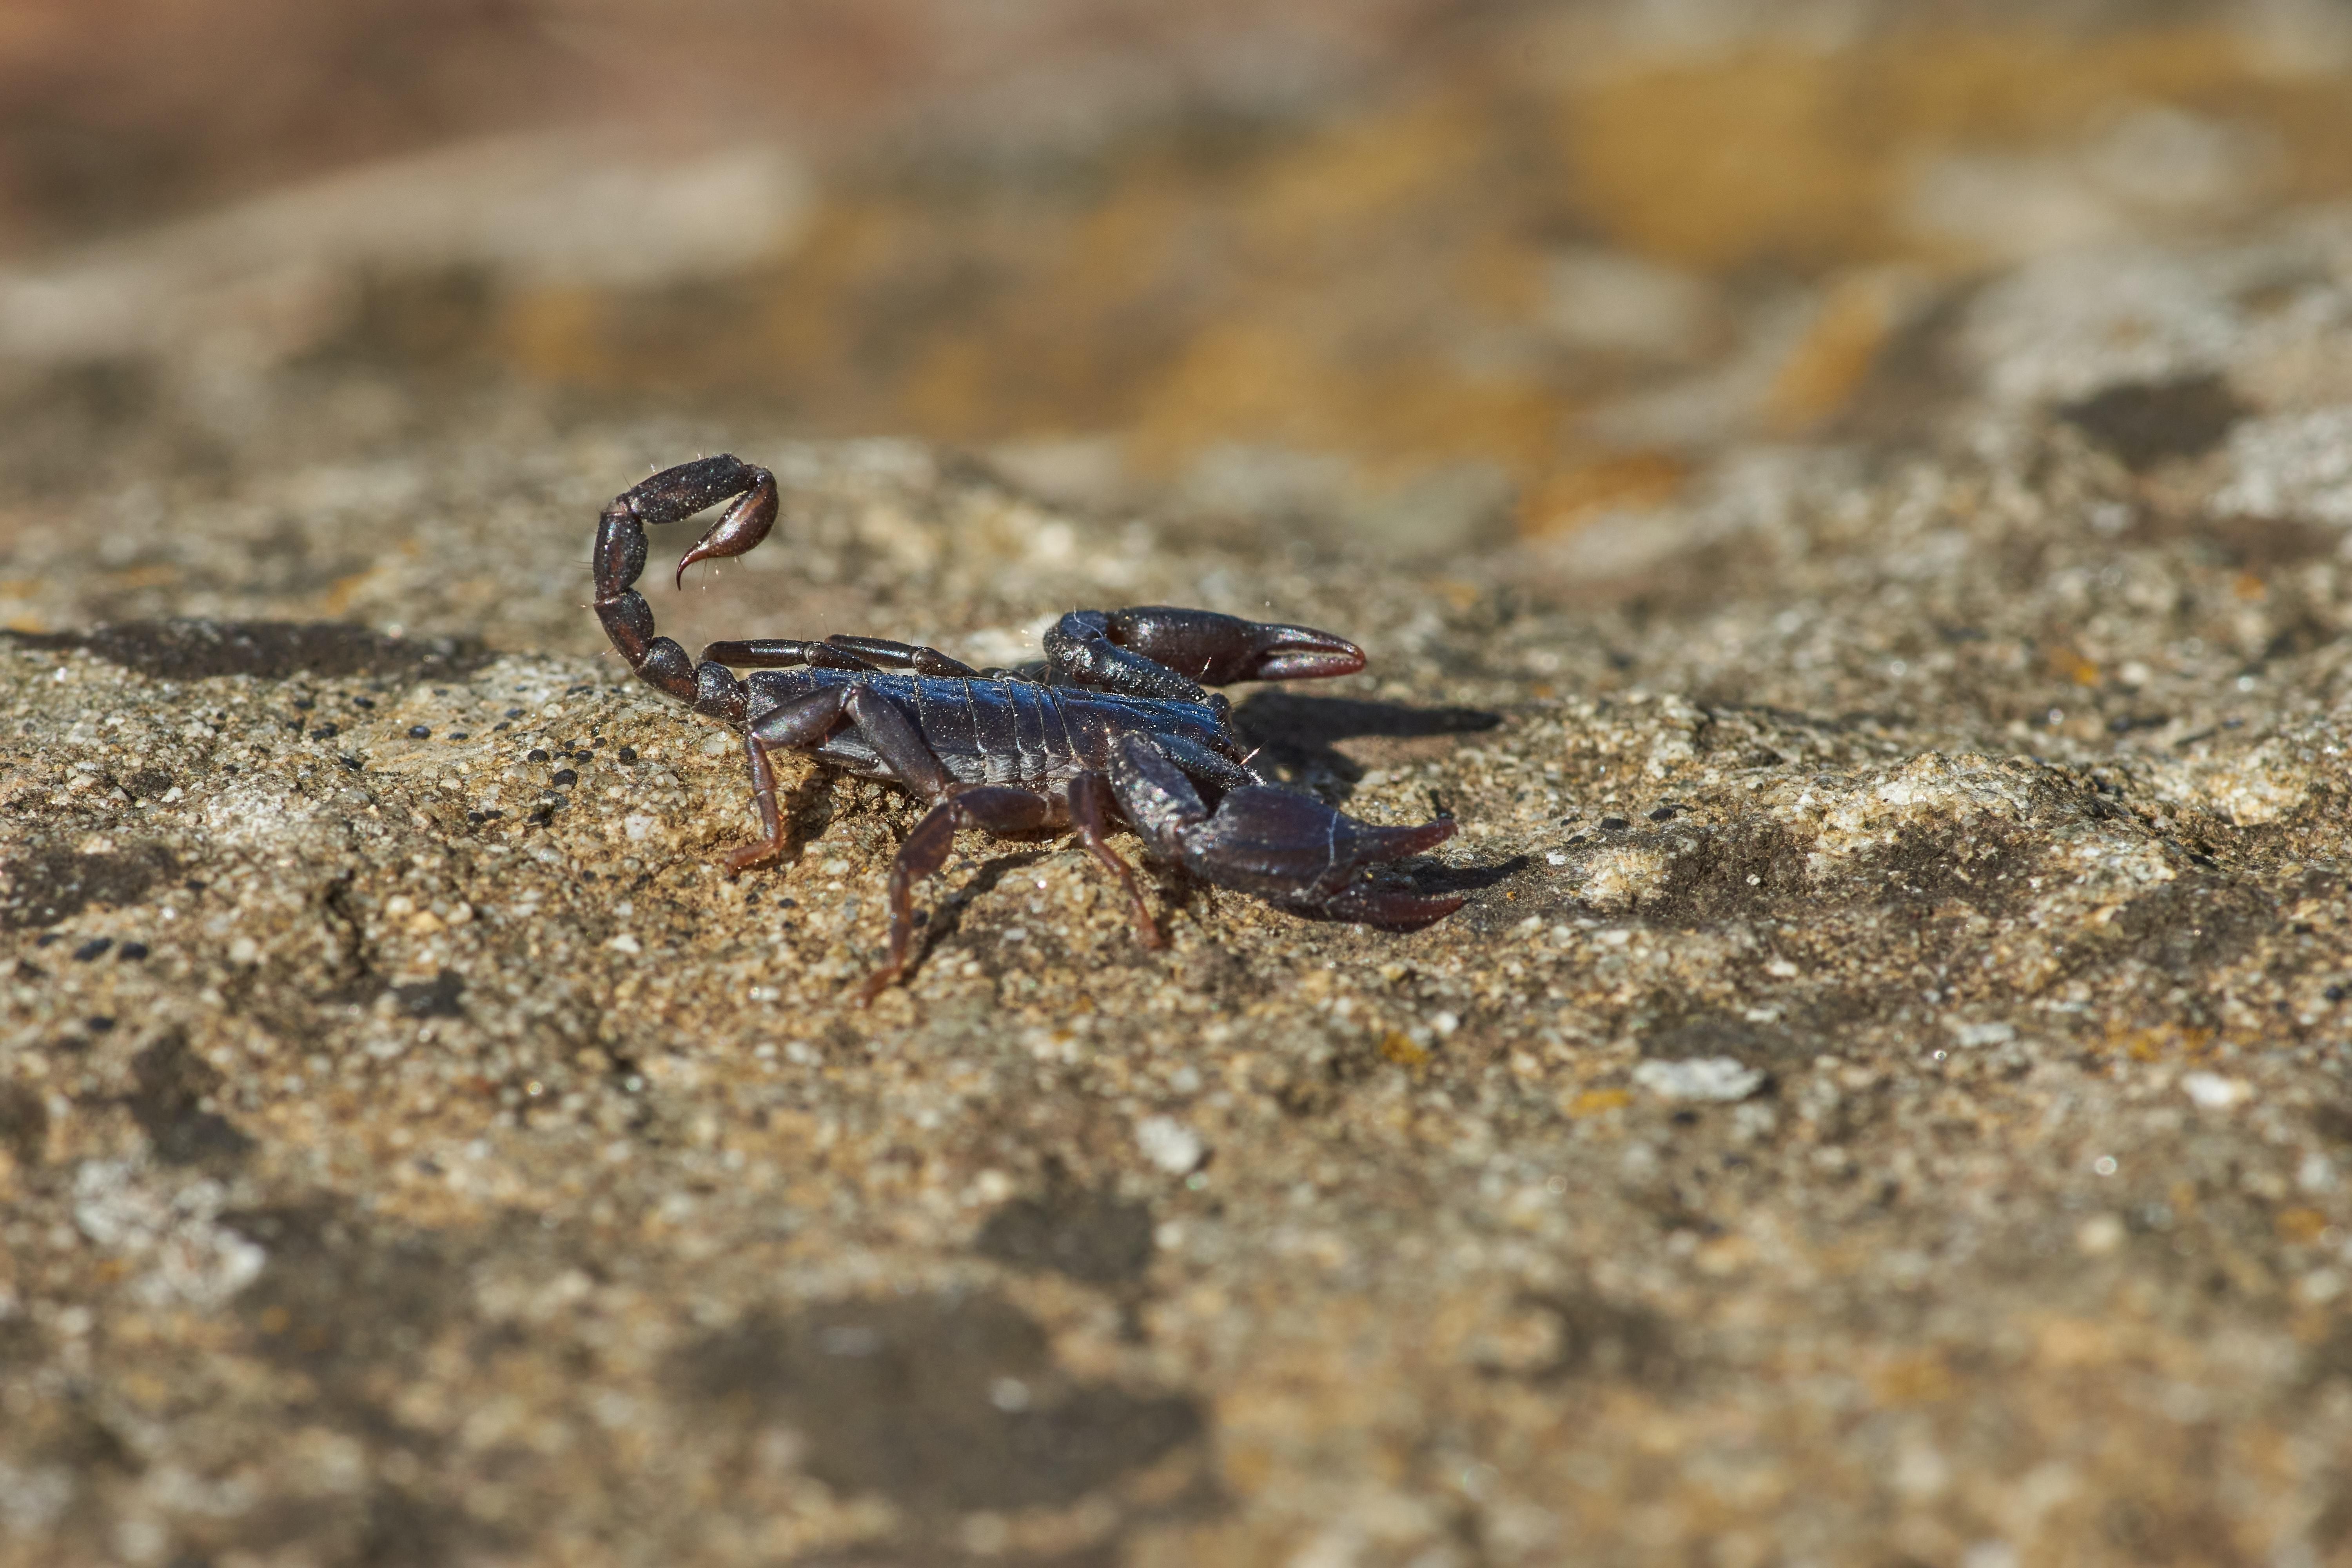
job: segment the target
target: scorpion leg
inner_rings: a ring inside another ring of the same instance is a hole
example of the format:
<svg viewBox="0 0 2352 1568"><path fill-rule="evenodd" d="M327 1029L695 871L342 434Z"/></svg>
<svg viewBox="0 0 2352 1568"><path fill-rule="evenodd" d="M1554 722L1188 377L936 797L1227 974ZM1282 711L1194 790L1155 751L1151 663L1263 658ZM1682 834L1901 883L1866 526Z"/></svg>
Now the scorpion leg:
<svg viewBox="0 0 2352 1568"><path fill-rule="evenodd" d="M1138 937L1145 947L1157 949L1164 943L1145 901L1132 868L1108 844L1107 832L1111 801L1109 782L1101 773L1085 773L1072 780L1066 791L1070 820L1088 851L1116 877L1129 900Z"/></svg>
<svg viewBox="0 0 2352 1568"><path fill-rule="evenodd" d="M829 642L786 639L755 639L707 644L701 655L704 661L731 667L759 668L805 667L850 670L871 670L877 668L872 662Z"/></svg>
<svg viewBox="0 0 2352 1568"><path fill-rule="evenodd" d="M845 649L884 667L907 668L925 677L976 678L978 670L933 648L877 638L835 633L824 641L835 649Z"/></svg>
<svg viewBox="0 0 2352 1568"><path fill-rule="evenodd" d="M1045 636L1045 646L1053 679L1137 696L1202 701L1203 686L1220 686L1244 679L1288 679L1345 675L1362 669L1366 658L1359 647L1332 634L1293 625L1252 622L1208 611L1161 606L1144 606L1111 611L1074 611L1065 616Z"/></svg>
<svg viewBox="0 0 2352 1568"><path fill-rule="evenodd" d="M919 675L971 678L980 673L939 650L882 639L835 634L819 642L787 639L755 639L711 643L703 649L703 660L740 668L784 668L801 666L860 670L890 668L909 668Z"/></svg>
<svg viewBox="0 0 2352 1568"><path fill-rule="evenodd" d="M1381 826L1352 818L1313 797L1267 786L1248 784L1226 790L1213 811L1189 777L1150 737L1129 733L1112 749L1109 775L1112 790L1130 825L1163 852L1211 883L1258 895L1293 910L1397 930L1416 930L1453 912L1465 900L1458 896L1429 897L1365 883L1360 877L1371 867L1426 850L1452 837L1455 825L1447 817L1415 826Z"/></svg>
<svg viewBox="0 0 2352 1568"><path fill-rule="evenodd" d="M937 800L946 794L953 781L915 727L897 707L859 683L825 689L778 706L747 728L745 741L762 837L725 858L730 874L782 852L784 845L784 826L776 803L773 772L767 753L772 749L804 750L818 746L846 715L897 780L927 799Z"/></svg>
<svg viewBox="0 0 2352 1568"><path fill-rule="evenodd" d="M894 861L888 881L889 944L887 961L864 984L860 1005L868 1005L904 973L911 958L914 931L911 895L914 883L939 871L946 864L957 828L969 826L1001 835L1033 831L1046 825L1053 812L1049 800L1030 791L1000 785L980 785L961 789L939 802L907 837Z"/></svg>
<svg viewBox="0 0 2352 1568"><path fill-rule="evenodd" d="M839 721L851 693L848 688L835 687L782 704L746 728L745 742L753 786L754 802L761 819L761 837L730 853L724 859L730 875L782 853L785 839L784 825L777 805L774 774L768 754L771 748L804 749L819 744Z"/></svg>

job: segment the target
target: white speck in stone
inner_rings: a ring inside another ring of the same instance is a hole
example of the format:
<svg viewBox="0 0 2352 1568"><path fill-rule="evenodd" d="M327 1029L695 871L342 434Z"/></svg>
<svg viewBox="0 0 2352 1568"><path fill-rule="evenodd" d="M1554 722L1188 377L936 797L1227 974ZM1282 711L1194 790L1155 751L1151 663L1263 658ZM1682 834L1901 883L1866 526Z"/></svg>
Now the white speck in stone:
<svg viewBox="0 0 2352 1568"><path fill-rule="evenodd" d="M623 826L625 837L632 842L644 842L650 837L657 825L657 819L646 815L630 815L624 819Z"/></svg>
<svg viewBox="0 0 2352 1568"><path fill-rule="evenodd" d="M1742 1100L1762 1086L1766 1074L1727 1056L1696 1058L1644 1061L1636 1066L1633 1074L1633 1082L1665 1098L1727 1102Z"/></svg>
<svg viewBox="0 0 2352 1568"><path fill-rule="evenodd" d="M2210 1072L2198 1071L2185 1074L2180 1080L2180 1088L2198 1107L2209 1110L2226 1110L2252 1096L2252 1086L2242 1081Z"/></svg>
<svg viewBox="0 0 2352 1568"><path fill-rule="evenodd" d="M2100 1257L2114 1253L2125 1240L2125 1226L2118 1217L2111 1214L2099 1214L2085 1219L2075 1230L2075 1243L2078 1250L2086 1256Z"/></svg>
<svg viewBox="0 0 2352 1568"><path fill-rule="evenodd" d="M1564 852L1558 850L1550 850L1546 853L1547 864L1556 867L1567 864L1568 857Z"/></svg>
<svg viewBox="0 0 2352 1568"><path fill-rule="evenodd" d="M1459 1028L1460 1019L1456 1015L1449 1011L1441 1011L1431 1017L1431 1026L1439 1038L1449 1037Z"/></svg>
<svg viewBox="0 0 2352 1568"><path fill-rule="evenodd" d="M632 933L623 931L610 938L604 945L614 951L631 955L642 952L641 945Z"/></svg>
<svg viewBox="0 0 2352 1568"><path fill-rule="evenodd" d="M1797 964L1786 960L1772 960L1764 965L1767 973L1776 978L1788 979L1795 978L1800 973Z"/></svg>
<svg viewBox="0 0 2352 1568"><path fill-rule="evenodd" d="M2016 1038L2017 1031L2013 1026L2004 1023L1978 1023L1948 1020L1947 1026L1958 1045L1966 1047L1979 1047L2008 1044Z"/></svg>
<svg viewBox="0 0 2352 1568"><path fill-rule="evenodd" d="M1154 1116L1144 1119L1136 1128L1136 1141L1141 1152L1151 1163L1172 1175L1184 1175L1199 1166L1206 1152L1205 1145L1192 1131L1169 1116Z"/></svg>

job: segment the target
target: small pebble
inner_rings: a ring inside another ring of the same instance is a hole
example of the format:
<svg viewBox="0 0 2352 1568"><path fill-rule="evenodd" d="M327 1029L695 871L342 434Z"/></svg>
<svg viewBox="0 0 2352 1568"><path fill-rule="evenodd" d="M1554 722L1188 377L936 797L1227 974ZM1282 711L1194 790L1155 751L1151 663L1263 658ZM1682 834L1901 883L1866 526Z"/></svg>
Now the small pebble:
<svg viewBox="0 0 2352 1568"><path fill-rule="evenodd" d="M123 942L118 951L118 958L124 962L140 962L147 958L151 951L147 943L134 941Z"/></svg>
<svg viewBox="0 0 2352 1568"><path fill-rule="evenodd" d="M101 937L92 939L77 947L72 956L78 962L91 962L101 956L114 946L112 939Z"/></svg>
<svg viewBox="0 0 2352 1568"><path fill-rule="evenodd" d="M464 731L449 731L446 738L454 741L461 741L468 738L468 732Z"/></svg>
<svg viewBox="0 0 2352 1568"><path fill-rule="evenodd" d="M525 710L519 708L510 708L504 712L504 719L510 721L520 719L525 716Z"/></svg>
<svg viewBox="0 0 2352 1568"><path fill-rule="evenodd" d="M1727 1102L1744 1100L1764 1084L1766 1074L1728 1056L1675 1060L1649 1059L1637 1064L1632 1075L1635 1083L1665 1098Z"/></svg>
<svg viewBox="0 0 2352 1568"><path fill-rule="evenodd" d="M320 724L310 731L310 739L320 740L333 738L339 734L339 727L332 722Z"/></svg>
<svg viewBox="0 0 2352 1568"><path fill-rule="evenodd" d="M542 748L532 748L526 753L526 760L532 763L547 763L550 759L550 753Z"/></svg>
<svg viewBox="0 0 2352 1568"><path fill-rule="evenodd" d="M429 726L419 724L409 727L407 733L409 738L418 740L430 738L431 732Z"/></svg>
<svg viewBox="0 0 2352 1568"><path fill-rule="evenodd" d="M576 784L578 777L576 770L570 768L562 768L555 772L551 778L551 786L557 788L567 788Z"/></svg>
<svg viewBox="0 0 2352 1568"><path fill-rule="evenodd" d="M373 700L363 696L352 698L353 705L362 709L373 709L376 705Z"/></svg>
<svg viewBox="0 0 2352 1568"><path fill-rule="evenodd" d="M637 759L637 753L633 747L624 745L616 751L617 760L625 763L634 763Z"/></svg>
<svg viewBox="0 0 2352 1568"><path fill-rule="evenodd" d="M1136 1142L1147 1160L1170 1174L1183 1175L1197 1167L1207 1152L1199 1135L1167 1115L1145 1118L1135 1129Z"/></svg>
<svg viewBox="0 0 2352 1568"><path fill-rule="evenodd" d="M1598 825L1601 829L1611 831L1622 831L1631 826L1627 818L1611 816L1602 817Z"/></svg>
<svg viewBox="0 0 2352 1568"><path fill-rule="evenodd" d="M116 1020L112 1016L94 1016L85 1019L85 1026L90 1033L102 1035L110 1032L115 1027Z"/></svg>

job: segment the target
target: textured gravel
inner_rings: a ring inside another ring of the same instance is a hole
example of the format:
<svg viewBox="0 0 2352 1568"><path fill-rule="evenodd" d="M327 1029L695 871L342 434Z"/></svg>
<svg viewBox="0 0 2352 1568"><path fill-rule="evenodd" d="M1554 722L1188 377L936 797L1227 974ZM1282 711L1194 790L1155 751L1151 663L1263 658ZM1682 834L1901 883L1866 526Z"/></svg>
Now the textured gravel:
<svg viewBox="0 0 2352 1568"><path fill-rule="evenodd" d="M2021 266L1959 300L1861 398L1884 427L1714 455L1681 500L1507 548L1416 559L1058 511L963 461L904 444L796 445L766 429L580 416L500 398L388 439L327 395L194 457L163 447L12 514L0 676L0 1563L1587 1563L2352 1562L2352 897L2344 751L2352 742L2352 222L2321 212L2231 250L2105 252ZM1166 951L1140 950L1100 872L1067 843L967 840L941 879L913 980L858 1012L905 796L805 769L790 774L798 857L730 881L713 864L752 826L735 742L626 679L581 607L594 509L650 467L725 446L779 468L788 519L761 552L655 603L681 637L866 631L1005 661L1071 605L1172 601L1331 626L1371 650L1361 678L1242 695L1241 720L1274 769L1378 822L1454 811L1465 831L1407 874L1472 902L1414 937L1306 921L1154 871Z"/></svg>

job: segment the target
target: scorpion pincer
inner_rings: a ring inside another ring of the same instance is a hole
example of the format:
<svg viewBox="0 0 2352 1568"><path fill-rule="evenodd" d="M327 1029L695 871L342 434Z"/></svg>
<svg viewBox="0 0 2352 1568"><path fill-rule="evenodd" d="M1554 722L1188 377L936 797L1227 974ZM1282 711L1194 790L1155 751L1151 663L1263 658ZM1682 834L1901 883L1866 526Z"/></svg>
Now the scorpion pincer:
<svg viewBox="0 0 2352 1568"><path fill-rule="evenodd" d="M770 471L722 454L672 467L624 491L604 510L593 546L594 608L611 641L643 681L742 732L762 837L726 858L736 873L785 848L771 752L799 750L823 763L898 784L931 805L905 839L888 875L888 956L863 988L867 1002L906 972L913 952L912 885L943 867L959 827L1007 836L1071 828L1126 892L1139 941L1152 948L1162 942L1131 869L1107 841L1113 820L1122 817L1152 851L1207 880L1297 912L1402 931L1419 930L1457 910L1462 897L1423 895L1367 880L1370 868L1433 848L1454 832L1447 816L1414 826L1381 826L1353 818L1310 796L1273 786L1251 768L1224 698L1203 686L1338 676L1360 670L1366 656L1351 642L1318 630L1164 605L1070 612L1045 634L1042 664L979 671L935 649L858 636L717 642L694 661L674 639L656 636L650 606L634 586L647 560L646 528L680 521L724 503L724 510L677 564L742 555L761 542L778 516L779 490Z"/></svg>

